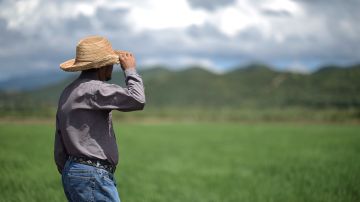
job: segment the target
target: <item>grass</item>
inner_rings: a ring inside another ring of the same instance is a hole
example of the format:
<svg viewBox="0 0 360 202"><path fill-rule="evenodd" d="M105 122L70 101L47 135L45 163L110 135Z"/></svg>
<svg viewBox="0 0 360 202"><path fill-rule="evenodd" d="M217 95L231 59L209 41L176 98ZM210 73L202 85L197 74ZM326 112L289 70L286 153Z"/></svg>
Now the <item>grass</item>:
<svg viewBox="0 0 360 202"><path fill-rule="evenodd" d="M291 106L276 107L256 106L248 107L244 106L235 108L223 106L209 107L191 106L185 107L165 107L155 106L151 105L146 106L146 110L138 111L130 113L113 113L113 118L119 120L125 120L129 122L136 121L148 122L153 120L179 122L177 121L214 122L232 122L236 123L241 122L256 122L260 121L265 122L304 122L349 123L360 123L360 108L345 108L341 109L333 108L311 108ZM56 113L56 108L48 106L40 106L35 108L32 106L37 106L36 104L32 104L25 101L29 106L18 107L11 102L12 106L7 108L0 105L0 120L19 119L52 119Z"/></svg>
<svg viewBox="0 0 360 202"><path fill-rule="evenodd" d="M295 124L265 123L240 124L218 123L175 123L137 124L117 123L115 126L120 153L120 163L116 172L116 177L121 199L126 202L178 202L182 201L207 202L236 202L240 201L257 202L273 201L278 202L360 201L360 125ZM54 128L52 124L40 123L14 123L0 123L0 201L66 201L62 188L60 178L53 161L53 142Z"/></svg>

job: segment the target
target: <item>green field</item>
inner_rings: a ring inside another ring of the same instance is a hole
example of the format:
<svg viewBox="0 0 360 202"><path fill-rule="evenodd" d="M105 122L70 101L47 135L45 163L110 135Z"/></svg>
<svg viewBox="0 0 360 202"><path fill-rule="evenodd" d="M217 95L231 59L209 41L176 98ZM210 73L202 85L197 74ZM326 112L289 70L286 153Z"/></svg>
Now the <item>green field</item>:
<svg viewBox="0 0 360 202"><path fill-rule="evenodd" d="M354 125L257 123L230 124L224 123L177 123L139 124L117 123L115 127L120 151L120 162L116 174L118 188L123 202L181 202L185 201L204 202L222 201L227 202L264 202L268 201L283 202L360 201L360 125ZM52 124L40 123L14 123L0 123L0 201L52 201L66 201L61 185L60 175L58 174L53 161L53 146L54 128Z"/></svg>

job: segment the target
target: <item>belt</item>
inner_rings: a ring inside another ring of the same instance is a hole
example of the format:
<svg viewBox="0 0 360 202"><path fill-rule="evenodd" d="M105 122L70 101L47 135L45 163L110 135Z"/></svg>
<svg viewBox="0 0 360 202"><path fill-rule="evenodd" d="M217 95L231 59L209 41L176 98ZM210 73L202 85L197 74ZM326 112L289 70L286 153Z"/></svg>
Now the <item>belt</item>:
<svg viewBox="0 0 360 202"><path fill-rule="evenodd" d="M96 159L92 159L84 157L81 157L69 156L69 160L71 160L75 162L87 165L93 166L99 168L104 169L113 174L115 172L116 166L115 166L111 164L105 160Z"/></svg>

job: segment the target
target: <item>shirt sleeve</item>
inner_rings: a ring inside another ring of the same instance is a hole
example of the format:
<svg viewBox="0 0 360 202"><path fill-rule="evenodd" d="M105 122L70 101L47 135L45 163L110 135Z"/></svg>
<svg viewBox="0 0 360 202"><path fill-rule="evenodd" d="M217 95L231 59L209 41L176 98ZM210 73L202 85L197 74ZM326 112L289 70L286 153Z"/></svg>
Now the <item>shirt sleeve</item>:
<svg viewBox="0 0 360 202"><path fill-rule="evenodd" d="M118 85L114 84L103 83L95 88L95 90L91 100L91 103L95 109L119 110L120 111L130 111L141 110L144 108L146 100L145 99L145 92L143 82L141 76L137 72L135 68L131 68L124 71L125 77L126 89Z"/></svg>
<svg viewBox="0 0 360 202"><path fill-rule="evenodd" d="M61 174L65 164L68 157L67 153L66 152L61 134L61 130L59 128L59 122L58 113L56 116L56 127L55 134L54 153L54 157L57 168L60 174Z"/></svg>

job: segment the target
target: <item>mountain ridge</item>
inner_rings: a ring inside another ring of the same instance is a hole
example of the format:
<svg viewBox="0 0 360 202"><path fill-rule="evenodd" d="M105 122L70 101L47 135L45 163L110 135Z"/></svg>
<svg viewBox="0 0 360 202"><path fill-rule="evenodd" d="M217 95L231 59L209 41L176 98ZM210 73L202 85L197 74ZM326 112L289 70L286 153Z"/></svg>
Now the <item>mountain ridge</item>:
<svg viewBox="0 0 360 202"><path fill-rule="evenodd" d="M78 74L77 72L64 72L57 70L38 71L31 74L24 75L14 76L10 78L0 81L0 91L10 92L15 91L28 91L35 90L42 87L47 85L51 85L57 82L68 78ZM223 75L236 73L238 72L251 71L262 68L271 71L278 71L271 67L264 64L254 63L243 66L237 66L223 73L216 73L208 69L208 68L196 65L188 66L178 69L171 69L163 65L156 65L138 68L139 72L144 72L148 76L153 77L151 76L161 77L166 76L170 74L183 72L192 71L191 69L195 69L195 71L199 72L203 72L208 74Z"/></svg>
<svg viewBox="0 0 360 202"><path fill-rule="evenodd" d="M345 108L360 108L360 65L353 65L348 68L340 67L328 67L323 70L319 70L311 74L305 74L277 71L265 65L257 65L249 65L244 68L239 68L224 74L218 74L208 71L204 68L197 66L193 66L182 70L174 71L158 66L151 69L139 69L140 75L143 77L147 99L147 107L154 108L172 107L179 108L185 108L189 107L198 108L214 108L225 107L237 109L243 107L249 108L284 107L290 107L325 108L329 107L342 109ZM22 100L26 100L30 103L41 103L47 106L56 106L59 95L64 87L70 82L78 76L74 74L67 78L51 85L41 87L34 90L23 92L18 92L15 96L7 93L2 93L2 97L0 101L1 106L6 106L14 104L23 105ZM125 87L123 74L119 71L113 73L113 80L109 83L114 83ZM14 102L16 96L19 98Z"/></svg>

